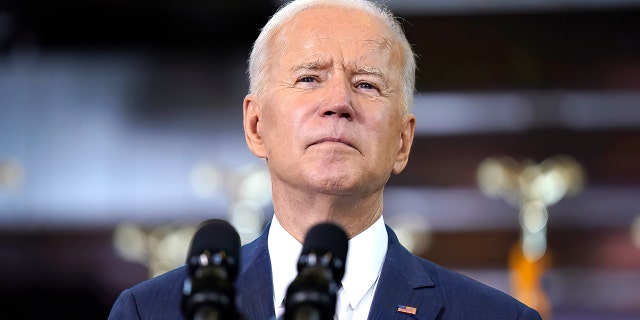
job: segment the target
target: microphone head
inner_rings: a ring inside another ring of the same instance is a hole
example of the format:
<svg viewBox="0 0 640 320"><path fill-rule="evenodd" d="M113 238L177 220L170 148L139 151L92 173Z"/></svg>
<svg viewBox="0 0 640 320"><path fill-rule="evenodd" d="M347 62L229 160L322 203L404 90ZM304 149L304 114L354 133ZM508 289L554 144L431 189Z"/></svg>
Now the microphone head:
<svg viewBox="0 0 640 320"><path fill-rule="evenodd" d="M209 319L209 315L216 315L215 319L238 319L237 312L235 308L235 293L234 282L238 273L240 245L240 238L238 233L227 221L216 219L203 221L194 235L190 246L187 260L189 276L183 283L182 312L187 319Z"/></svg>
<svg viewBox="0 0 640 320"><path fill-rule="evenodd" d="M298 274L286 290L284 320L307 319L333 319L336 309L338 284L344 276L346 259L348 248L348 238L343 229L333 223L322 223L312 227L307 233L298 262Z"/></svg>
<svg viewBox="0 0 640 320"><path fill-rule="evenodd" d="M306 235L299 261L298 262L298 272L309 264L308 258L310 254L314 254L318 258L329 253L331 254L331 266L326 266L331 268L336 281L341 281L345 271L345 266L348 248L348 238L344 230L336 224L326 222L318 224L311 228Z"/></svg>
<svg viewBox="0 0 640 320"><path fill-rule="evenodd" d="M228 264L227 266L230 278L233 280L237 277L241 243L239 235L233 226L227 221L219 219L211 219L201 223L199 228L194 235L190 247L186 263L190 263L192 259L207 251L211 254L218 253L224 253L225 259Z"/></svg>

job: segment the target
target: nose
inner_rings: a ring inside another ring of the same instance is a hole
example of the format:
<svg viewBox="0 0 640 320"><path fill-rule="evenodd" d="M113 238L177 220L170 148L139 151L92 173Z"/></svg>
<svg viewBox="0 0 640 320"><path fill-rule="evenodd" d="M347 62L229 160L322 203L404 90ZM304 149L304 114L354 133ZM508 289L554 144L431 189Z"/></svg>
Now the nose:
<svg viewBox="0 0 640 320"><path fill-rule="evenodd" d="M352 103L352 90L349 81L340 76L337 76L329 82L326 92L324 92L325 98L320 108L319 113L322 117L331 117L344 118L352 121L355 114Z"/></svg>

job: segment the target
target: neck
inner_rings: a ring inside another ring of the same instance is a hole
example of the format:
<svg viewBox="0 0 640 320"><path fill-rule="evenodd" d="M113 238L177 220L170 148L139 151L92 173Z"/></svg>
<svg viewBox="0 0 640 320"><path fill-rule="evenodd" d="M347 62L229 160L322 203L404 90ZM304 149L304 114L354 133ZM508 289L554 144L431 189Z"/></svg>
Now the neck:
<svg viewBox="0 0 640 320"><path fill-rule="evenodd" d="M323 222L331 222L343 227L349 239L354 237L372 225L381 216L383 204L382 190L365 197L357 196L330 195L296 190L283 192L279 192L274 189L273 194L273 201L275 214L283 228L302 244L308 230L316 224Z"/></svg>

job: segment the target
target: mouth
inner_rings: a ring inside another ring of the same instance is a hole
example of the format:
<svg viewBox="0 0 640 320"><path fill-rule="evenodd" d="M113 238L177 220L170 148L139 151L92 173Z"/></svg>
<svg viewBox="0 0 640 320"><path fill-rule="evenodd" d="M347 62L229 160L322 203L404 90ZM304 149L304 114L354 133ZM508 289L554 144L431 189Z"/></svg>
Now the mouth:
<svg viewBox="0 0 640 320"><path fill-rule="evenodd" d="M309 147L316 145L327 143L335 143L342 144L349 147L359 151L351 142L345 139L337 137L324 137L310 144Z"/></svg>

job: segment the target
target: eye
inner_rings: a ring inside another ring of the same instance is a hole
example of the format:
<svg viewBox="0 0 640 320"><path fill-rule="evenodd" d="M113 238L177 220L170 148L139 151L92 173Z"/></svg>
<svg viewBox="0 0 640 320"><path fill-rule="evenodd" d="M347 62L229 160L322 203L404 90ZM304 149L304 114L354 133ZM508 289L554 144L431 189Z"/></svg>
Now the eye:
<svg viewBox="0 0 640 320"><path fill-rule="evenodd" d="M300 78L299 77L298 82L300 82L309 83L317 81L317 78L313 76L304 76Z"/></svg>
<svg viewBox="0 0 640 320"><path fill-rule="evenodd" d="M368 82L360 82L358 83L357 83L356 87L361 89L370 90L377 90L377 87L374 85Z"/></svg>

